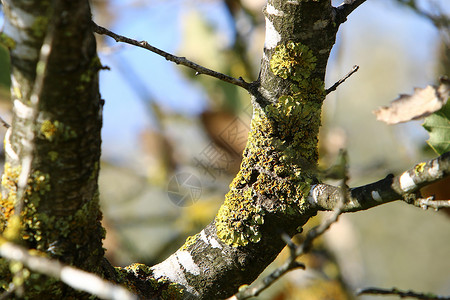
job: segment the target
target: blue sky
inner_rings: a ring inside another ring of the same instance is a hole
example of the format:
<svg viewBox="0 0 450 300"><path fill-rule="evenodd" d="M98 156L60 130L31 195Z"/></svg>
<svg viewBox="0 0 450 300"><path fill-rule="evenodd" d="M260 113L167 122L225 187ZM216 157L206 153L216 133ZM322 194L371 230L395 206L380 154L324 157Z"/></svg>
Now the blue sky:
<svg viewBox="0 0 450 300"><path fill-rule="evenodd" d="M187 81L180 72L183 67L175 65L156 55L145 50L130 46L116 43L111 38L106 38L110 47L106 53L99 48L103 64L110 66L111 71L101 71L100 82L102 96L105 100L103 137L104 141L104 157L119 160L127 159L126 153L132 154L138 145L138 135L143 129L154 127L153 119L140 95L127 81L126 76L130 77L129 70L122 70L117 62L126 62L138 77L146 92L165 110L179 113L194 117L207 107L206 96L199 86ZM164 1L142 1L140 6L132 8L131 3L141 3L120 0L110 1L117 18L109 28L117 33L140 40L146 40L152 45L169 52L176 54L179 47L183 25L182 20L183 12L190 9L197 9L213 23L217 30L228 41L232 40L231 21L221 1L184 1L180 0ZM366 39L378 39L381 43L386 36L399 40L404 53L417 61L426 61L435 51L438 34L431 24L405 9L399 9L388 0L369 0L354 12L341 30L351 32L350 23L357 29L365 26L368 30ZM431 83L429 75L417 77L399 92L410 92L413 86L423 86ZM450 6L447 0L438 1L450 11ZM354 62L347 58L344 64L351 66ZM94 11L94 21L99 17ZM425 6L431 1L422 1ZM337 43L345 42L338 39Z"/></svg>
<svg viewBox="0 0 450 300"><path fill-rule="evenodd" d="M126 72L119 70L115 61L124 60L130 65L150 94L166 110L194 116L203 110L207 103L205 95L199 87L185 80L179 72L184 67L175 65L152 53L132 46L118 45L110 38L108 44L112 46L113 52L107 55L100 54L103 63L111 67L111 71L102 71L101 76L101 88L102 96L106 101L104 113L104 156L118 159L138 147L137 134L143 129L154 124L145 105L124 77ZM125 1L113 1L118 6L117 21L110 28L117 33L140 40L145 40L154 46L175 54L179 46L182 27L182 13L187 9L199 9L218 29L218 33L230 40L232 35L229 17L221 2L217 1L155 1L138 8L128 7ZM348 27L352 21L352 26L367 26L367 39L379 39L381 43L385 37L393 37L399 40L405 54L416 60L424 60L434 53L438 36L436 31L429 22L417 17L414 13L404 9L399 9L388 0L372 0L365 3L349 17ZM413 86L429 84L429 78L426 76L418 78L401 92L410 92ZM344 24L342 29L351 32L351 28L345 28L348 24Z"/></svg>

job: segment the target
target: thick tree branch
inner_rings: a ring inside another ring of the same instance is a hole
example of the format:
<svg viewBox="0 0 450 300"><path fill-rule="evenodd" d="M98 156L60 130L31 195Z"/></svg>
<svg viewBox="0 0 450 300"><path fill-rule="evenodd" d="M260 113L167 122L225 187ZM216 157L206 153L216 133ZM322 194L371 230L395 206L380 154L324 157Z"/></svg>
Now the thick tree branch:
<svg viewBox="0 0 450 300"><path fill-rule="evenodd" d="M385 178L376 182L359 187L350 189L347 194L348 200L344 205L343 211L347 212L364 210L382 204L397 200L403 200L408 203L420 206L420 203L432 207L439 208L439 206L431 205L429 200L424 202L417 193L423 187L450 175L450 151L440 156L427 162L416 164L413 169L408 170L397 176L389 175ZM325 184L318 184L312 187L308 198L311 204L315 205L318 210L333 210L342 199L342 195L340 188ZM445 206L446 201L439 203Z"/></svg>
<svg viewBox="0 0 450 300"><path fill-rule="evenodd" d="M114 33L107 29L96 24L97 23L92 22L94 32L112 37L117 41L115 42L121 42L140 47L155 53L165 58L166 60L174 62L174 63L183 65L192 69L196 71L196 75L204 74L218 79L241 87L247 90L250 88L250 83L248 83L241 77L237 79L233 77L220 73L204 67L186 59L185 57L179 57L159 49L151 45L145 41L139 41Z"/></svg>

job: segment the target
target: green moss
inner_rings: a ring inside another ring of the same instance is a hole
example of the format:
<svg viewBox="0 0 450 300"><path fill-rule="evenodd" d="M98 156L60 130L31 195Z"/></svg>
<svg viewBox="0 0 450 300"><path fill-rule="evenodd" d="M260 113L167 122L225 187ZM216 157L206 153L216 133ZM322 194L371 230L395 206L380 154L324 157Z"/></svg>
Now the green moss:
<svg viewBox="0 0 450 300"><path fill-rule="evenodd" d="M51 221L52 219L41 213L38 213L38 208L40 204L42 196L51 191L50 175L35 169L30 176L24 200L25 205L22 211L22 222L24 226L22 238L25 240L40 242L46 233L46 221ZM44 250L46 246L39 246L39 242L38 244L37 250Z"/></svg>
<svg viewBox="0 0 450 300"><path fill-rule="evenodd" d="M7 259L0 258L0 274L3 276L0 276L0 293L7 290L12 279L10 272L9 265L9 261L5 260ZM4 240L0 238L0 245L3 241L4 243Z"/></svg>
<svg viewBox="0 0 450 300"><path fill-rule="evenodd" d="M138 278L138 280L146 280L150 285L155 292L156 293L160 293L160 297L157 299L165 299L169 300L183 299L184 290L183 287L177 284L170 282L170 280L164 277L156 279L153 277L153 273L152 269L144 264L136 263L131 265L124 268L115 268L118 276L118 283L125 285L128 288L136 293L137 293L137 287L133 285L134 280L129 278L131 275L131 278Z"/></svg>
<svg viewBox="0 0 450 300"><path fill-rule="evenodd" d="M290 82L290 93L280 96L277 102L255 110L252 120L251 128L240 171L230 186L230 192L226 195L225 200L216 217L217 236L224 242L235 247L260 242L266 214L275 214L289 216L300 215L305 209L305 199L315 178L314 172L318 157L317 145L321 114L321 105L325 95L323 80L311 76L316 66L316 58L308 47L299 43L287 42L276 47L270 62L272 73ZM267 204L262 207L261 200Z"/></svg>
<svg viewBox="0 0 450 300"><path fill-rule="evenodd" d="M44 16L37 16L34 21L32 27L31 26L32 34L37 38L43 38L47 31L48 23L48 17Z"/></svg>
<svg viewBox="0 0 450 300"><path fill-rule="evenodd" d="M98 56L95 56L91 61L89 66L84 73L81 74L80 79L80 83L78 87L77 85L77 90L81 92L83 92L86 88L86 86L89 86L92 82L92 81L96 75L97 76L99 70L103 68L103 67L100 60Z"/></svg>
<svg viewBox="0 0 450 300"><path fill-rule="evenodd" d="M137 276L141 278L145 278L154 274L150 267L144 264L140 263L135 263L126 267L125 266L125 270L128 272L132 272L135 276Z"/></svg>
<svg viewBox="0 0 450 300"><path fill-rule="evenodd" d="M49 157L52 162L54 162L58 159L59 153L55 151L49 151L48 154Z"/></svg>
<svg viewBox="0 0 450 300"><path fill-rule="evenodd" d="M90 175L88 180L90 181L92 180L96 180L97 176L98 176L99 168L99 162L95 162L94 165L94 167Z"/></svg>
<svg viewBox="0 0 450 300"><path fill-rule="evenodd" d="M6 34L4 33L0 33L0 44L1 44L7 48L11 50L15 48L16 47L16 43L15 40Z"/></svg>

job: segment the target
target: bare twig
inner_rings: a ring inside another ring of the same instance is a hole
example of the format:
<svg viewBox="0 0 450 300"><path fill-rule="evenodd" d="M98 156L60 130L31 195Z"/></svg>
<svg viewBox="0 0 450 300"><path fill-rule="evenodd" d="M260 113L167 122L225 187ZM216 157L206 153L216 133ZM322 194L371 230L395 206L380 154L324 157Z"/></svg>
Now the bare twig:
<svg viewBox="0 0 450 300"><path fill-rule="evenodd" d="M327 95L332 92L336 90L338 86L345 82L346 80L356 72L359 70L359 66L358 65L354 65L351 71L346 75L334 84L330 88L326 89L326 93Z"/></svg>
<svg viewBox="0 0 450 300"><path fill-rule="evenodd" d="M366 288L355 291L358 296L363 294L368 295L368 294L373 295L396 295L402 298L407 297L426 300L450 300L450 297L446 296L439 296L434 294L428 293L419 293L412 291L405 291L399 290L395 288L390 289L372 288Z"/></svg>
<svg viewBox="0 0 450 300"><path fill-rule="evenodd" d="M306 269L303 264L296 261L298 257L310 251L312 247L313 241L329 229L331 225L337 221L342 211L340 206L336 208L330 218L323 222L319 225L309 230L304 241L301 245L295 245L286 234L282 234L282 238L288 246L291 254L288 260L281 266L277 268L260 282L251 288L247 287L241 288L239 292L229 299L235 300L240 299L238 300L246 299L257 296L271 285L286 273L297 268Z"/></svg>
<svg viewBox="0 0 450 300"><path fill-rule="evenodd" d="M422 198L416 199L412 204L416 206L424 209L433 208L438 211L441 208L450 208L450 200L434 200L434 196L430 196L432 197Z"/></svg>
<svg viewBox="0 0 450 300"><path fill-rule="evenodd" d="M301 245L295 245L288 234L284 233L280 236L290 250L290 257L283 265L279 267L252 288L246 287L241 288L239 292L230 299L247 299L258 295L286 273L294 269L299 268L305 269L304 265L296 261L298 257L309 252L312 248L314 240L316 239L329 229L332 224L336 222L343 211L342 209L347 201L347 195L346 191L348 190L347 182L349 178L348 175L348 158L347 153L344 149L342 152L342 163L344 170L342 176L342 182L339 188L342 196L333 211L333 214L319 225L313 228L307 232L305 239Z"/></svg>
<svg viewBox="0 0 450 300"><path fill-rule="evenodd" d="M415 194L423 187L446 177L450 175L450 152L446 152L440 156L427 162L417 164L412 168L396 176L390 174L383 179L363 186L348 189L346 194L342 195L341 188L326 184L319 184L312 186L307 200L319 210L333 210L336 205L341 202L343 196L348 198L343 207L343 212L361 211L382 204L398 200L402 200L410 204L414 204L421 197ZM437 205L446 205L445 201L435 201ZM433 207L432 201L429 200L423 203Z"/></svg>
<svg viewBox="0 0 450 300"><path fill-rule="evenodd" d="M122 287L105 280L94 274L69 266L63 264L56 260L52 260L42 256L30 254L26 249L13 243L6 241L4 238L0 237L0 256L1 256L9 260L18 261L28 268L36 272L57 278L71 287L97 296L103 299L131 300L137 299L137 297Z"/></svg>
<svg viewBox="0 0 450 300"><path fill-rule="evenodd" d="M9 127L10 129L11 125L5 121L2 117L0 117L0 121L4 127L8 129Z"/></svg>
<svg viewBox="0 0 450 300"><path fill-rule="evenodd" d="M167 60L174 62L174 63L183 65L192 69L196 71L196 75L204 74L218 79L241 87L247 90L250 88L250 83L247 83L242 77L236 78L217 72L199 65L193 62L188 60L184 57L179 57L166 52L155 47L151 45L145 41L139 41L116 34L107 29L96 24L92 22L94 32L112 37L117 41L115 42L121 42L143 48L164 57Z"/></svg>

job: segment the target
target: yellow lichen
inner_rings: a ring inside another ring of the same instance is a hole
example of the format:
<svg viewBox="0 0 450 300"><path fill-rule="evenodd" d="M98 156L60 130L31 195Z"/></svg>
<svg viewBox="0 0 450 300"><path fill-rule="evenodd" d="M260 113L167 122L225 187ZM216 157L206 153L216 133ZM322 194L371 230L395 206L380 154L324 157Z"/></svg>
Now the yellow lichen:
<svg viewBox="0 0 450 300"><path fill-rule="evenodd" d="M46 120L44 121L43 121L40 128L40 132L47 140L51 142L57 140L57 139L68 140L76 137L77 135L75 131L68 125L63 124L63 123L56 120L54 121Z"/></svg>
<svg viewBox="0 0 450 300"><path fill-rule="evenodd" d="M426 164L427 163L423 162L418 164L417 164L414 169L415 173L418 174L423 172L425 168Z"/></svg>
<svg viewBox="0 0 450 300"><path fill-rule="evenodd" d="M40 132L44 135L47 140L52 141L57 131L57 128L54 123L53 123L49 120L45 120L42 124L40 130Z"/></svg>
<svg viewBox="0 0 450 300"><path fill-rule="evenodd" d="M284 79L290 78L293 80L299 81L304 78L309 77L310 73L315 67L316 58L308 47L300 43L288 42L285 44L280 44L277 46L270 62L271 69L274 74Z"/></svg>
<svg viewBox="0 0 450 300"><path fill-rule="evenodd" d="M2 187L7 193L6 197L1 197L0 214L0 228L2 232L6 222L11 216L14 212L14 205L16 197L17 191L17 181L21 171L21 166L12 167L10 163L6 162L4 166L4 172L2 176Z"/></svg>
<svg viewBox="0 0 450 300"><path fill-rule="evenodd" d="M201 234L195 234L197 235L187 237L187 238L184 244L183 245L180 249L181 250L186 250L192 245L196 242L200 235Z"/></svg>
<svg viewBox="0 0 450 300"><path fill-rule="evenodd" d="M291 85L290 93L279 97L278 101L255 110L252 120L251 128L240 171L230 186L230 192L225 196L225 200L216 217L217 236L227 244L234 246L246 246L249 242L258 243L262 237L261 229L264 223L266 213L289 215L301 214L304 209L305 199L315 178L314 172L318 156L317 145L321 111L321 104L325 96L324 85L322 79L310 77L315 68L316 58L308 47L299 43L289 42L277 46L270 62L271 69L274 74L289 81ZM261 199L267 199L271 204L263 208L260 203Z"/></svg>
<svg viewBox="0 0 450 300"><path fill-rule="evenodd" d="M20 216L16 215L12 215L9 219L8 221L8 225L5 230L4 229L3 235L7 240L16 242L20 240L19 236L20 234L21 227L21 223Z"/></svg>

